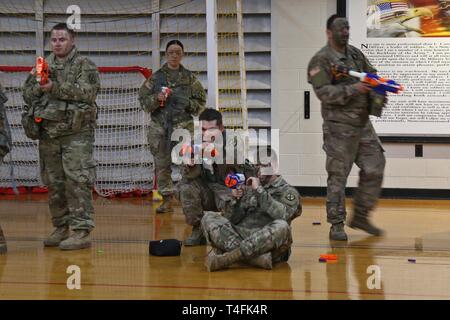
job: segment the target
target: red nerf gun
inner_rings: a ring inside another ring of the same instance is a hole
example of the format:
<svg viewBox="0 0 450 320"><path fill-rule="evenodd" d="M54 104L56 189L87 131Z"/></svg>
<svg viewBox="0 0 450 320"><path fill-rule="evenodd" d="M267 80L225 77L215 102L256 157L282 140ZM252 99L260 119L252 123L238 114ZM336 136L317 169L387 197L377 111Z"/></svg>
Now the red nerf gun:
<svg viewBox="0 0 450 320"><path fill-rule="evenodd" d="M171 89L168 87L163 86L161 89L161 93L163 93L166 99L167 99L171 92ZM165 103L165 101L160 101L160 107L164 107Z"/></svg>
<svg viewBox="0 0 450 320"><path fill-rule="evenodd" d="M45 84L48 82L49 74L49 67L44 57L37 57L36 60L36 68L35 66L36 72L36 78L37 82L41 85ZM38 117L34 117L36 118L34 119L36 123L40 123L42 122L42 118Z"/></svg>
<svg viewBox="0 0 450 320"><path fill-rule="evenodd" d="M37 57L36 60L36 78L37 82L42 85L47 83L48 82L49 74L49 68L48 64L45 59L46 58L41 57Z"/></svg>

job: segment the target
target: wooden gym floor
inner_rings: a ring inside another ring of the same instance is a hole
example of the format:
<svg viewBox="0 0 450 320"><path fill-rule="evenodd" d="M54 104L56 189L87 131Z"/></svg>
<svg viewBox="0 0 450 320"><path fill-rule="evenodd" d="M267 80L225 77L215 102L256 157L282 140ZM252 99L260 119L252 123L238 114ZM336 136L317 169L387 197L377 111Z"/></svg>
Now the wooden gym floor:
<svg viewBox="0 0 450 320"><path fill-rule="evenodd" d="M349 243L330 243L323 199L303 198L303 215L294 221L292 254L289 262L278 265L271 271L236 265L228 270L212 273L206 272L203 263L208 247L183 247L181 257L153 257L148 255L148 241L152 239L176 238L182 240L190 234L190 227L186 225L180 207L173 214L155 215L154 209L157 205L145 199L95 199L95 220L97 226L93 233L93 248L79 251L63 252L56 248L44 249L42 241L52 228L45 195L23 195L17 198L13 196L0 196L0 221L8 242L8 254L0 256L0 299L450 299L450 201L381 200L372 221L386 230L387 236L380 238L368 237L362 232L348 229ZM66 271L69 265L78 265L81 271L81 290L69 290L66 285L69 275ZM338 263L320 263L317 258L324 253L338 254ZM369 289L367 283L376 284L372 267L380 272L381 288ZM321 221L321 226L312 224ZM415 263L407 261L415 258Z"/></svg>

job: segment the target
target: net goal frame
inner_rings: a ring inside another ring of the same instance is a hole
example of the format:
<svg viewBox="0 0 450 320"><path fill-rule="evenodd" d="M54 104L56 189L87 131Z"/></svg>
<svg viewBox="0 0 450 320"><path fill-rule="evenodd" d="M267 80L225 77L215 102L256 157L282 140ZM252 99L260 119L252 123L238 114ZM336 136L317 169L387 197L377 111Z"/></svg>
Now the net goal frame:
<svg viewBox="0 0 450 320"><path fill-rule="evenodd" d="M154 185L153 157L149 151L147 139L147 131L151 116L141 109L138 99L138 91L143 82L152 76L152 70L148 68L139 66L101 66L97 68L100 74L101 88L97 96L97 127L95 131L94 158L97 163L94 189L97 194L104 197L145 195L151 193ZM21 87L33 66L12 66L0 65L0 78L8 100L5 104L6 114L10 127L12 139L12 148L0 167L0 193L6 194L31 192L45 192L46 188L41 181L38 148L38 141L26 137L20 121L24 106Z"/></svg>

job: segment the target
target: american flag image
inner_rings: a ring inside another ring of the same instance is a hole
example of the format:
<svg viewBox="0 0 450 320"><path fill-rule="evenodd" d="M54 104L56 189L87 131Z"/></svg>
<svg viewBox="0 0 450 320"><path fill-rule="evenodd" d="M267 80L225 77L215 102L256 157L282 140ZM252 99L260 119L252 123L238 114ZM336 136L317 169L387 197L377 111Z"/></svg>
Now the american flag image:
<svg viewBox="0 0 450 320"><path fill-rule="evenodd" d="M405 14L408 9L408 6L406 2L402 1L396 1L394 2L386 2L378 4L377 6L380 12L380 20L383 21L399 16Z"/></svg>

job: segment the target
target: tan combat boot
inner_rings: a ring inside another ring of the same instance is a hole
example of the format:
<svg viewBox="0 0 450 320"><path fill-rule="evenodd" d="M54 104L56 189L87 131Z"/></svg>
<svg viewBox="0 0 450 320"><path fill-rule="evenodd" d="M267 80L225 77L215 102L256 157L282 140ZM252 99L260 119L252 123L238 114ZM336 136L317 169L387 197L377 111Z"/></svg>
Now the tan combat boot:
<svg viewBox="0 0 450 320"><path fill-rule="evenodd" d="M5 238L3 232L2 228L0 226L0 254L3 254L7 252L7 247Z"/></svg>
<svg viewBox="0 0 450 320"><path fill-rule="evenodd" d="M231 265L241 260L243 257L239 247L229 252L222 254L216 254L215 250L211 250L206 258L205 265L208 271L211 272L227 268Z"/></svg>
<svg viewBox="0 0 450 320"><path fill-rule="evenodd" d="M347 235L345 232L344 225L345 224L341 222L341 223L334 224L331 226L329 236L330 240L341 241L346 241L348 240Z"/></svg>
<svg viewBox="0 0 450 320"><path fill-rule="evenodd" d="M384 232L383 230L375 226L368 220L367 216L363 216L357 215L355 214L349 224L350 227L354 229L359 229L364 231L374 236L381 236L385 233Z"/></svg>
<svg viewBox="0 0 450 320"><path fill-rule="evenodd" d="M44 240L44 246L49 247L56 247L60 245L61 241L66 240L69 236L69 227L67 226L58 226L52 233L48 238Z"/></svg>
<svg viewBox="0 0 450 320"><path fill-rule="evenodd" d="M91 247L90 232L87 230L74 230L74 232L69 238L65 240L60 243L59 248L62 250L77 250Z"/></svg>
<svg viewBox="0 0 450 320"><path fill-rule="evenodd" d="M247 260L247 263L252 266L261 268L265 269L270 270L273 268L272 261L272 256L271 252L268 252L252 259Z"/></svg>
<svg viewBox="0 0 450 320"><path fill-rule="evenodd" d="M206 245L206 239L203 233L203 231L200 225L196 226L193 226L191 235L184 241L184 245L187 246L193 246Z"/></svg>
<svg viewBox="0 0 450 320"><path fill-rule="evenodd" d="M156 213L160 213L158 214L165 213L170 213L174 211L172 205L172 196L163 196L163 203L156 209Z"/></svg>

